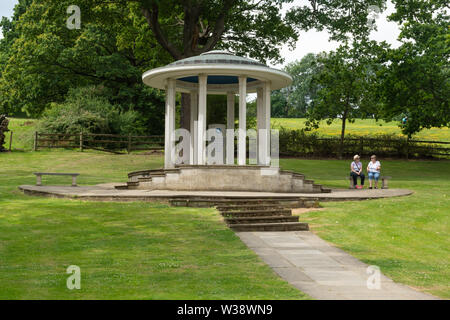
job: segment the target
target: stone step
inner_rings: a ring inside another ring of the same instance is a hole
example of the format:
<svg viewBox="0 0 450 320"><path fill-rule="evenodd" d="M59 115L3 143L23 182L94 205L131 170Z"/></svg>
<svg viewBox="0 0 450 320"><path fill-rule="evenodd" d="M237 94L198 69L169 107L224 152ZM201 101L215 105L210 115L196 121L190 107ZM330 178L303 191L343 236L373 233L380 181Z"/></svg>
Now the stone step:
<svg viewBox="0 0 450 320"><path fill-rule="evenodd" d="M322 186L322 193L331 193L332 191L332 189L330 188L326 188Z"/></svg>
<svg viewBox="0 0 450 320"><path fill-rule="evenodd" d="M138 182L148 182L152 181L152 178L150 177L138 177Z"/></svg>
<svg viewBox="0 0 450 320"><path fill-rule="evenodd" d="M154 169L137 171L129 173L128 176L130 178L134 176L147 176L151 174L159 174L167 172L178 172L181 170L176 168L174 169Z"/></svg>
<svg viewBox="0 0 450 320"><path fill-rule="evenodd" d="M296 222L282 222L280 223L272 223L238 224L233 224L228 226L232 229L237 232L262 231L306 231L310 229L308 223Z"/></svg>
<svg viewBox="0 0 450 320"><path fill-rule="evenodd" d="M132 181L128 181L127 184L128 188L132 187L136 187L139 186L139 182Z"/></svg>
<svg viewBox="0 0 450 320"><path fill-rule="evenodd" d="M298 222L299 217L297 216L257 216L253 217L239 217L225 218L225 222L230 226L237 224L248 224L271 223L292 222Z"/></svg>
<svg viewBox="0 0 450 320"><path fill-rule="evenodd" d="M321 193L322 191L322 186L318 184L313 184L313 192L317 193Z"/></svg>
<svg viewBox="0 0 450 320"><path fill-rule="evenodd" d="M296 205L303 205L303 200L296 198L246 198L238 199L234 199L220 200L216 200L218 206L225 202L227 206L232 205L238 206L243 205L271 205L275 206Z"/></svg>
<svg viewBox="0 0 450 320"><path fill-rule="evenodd" d="M128 185L124 184L122 185L115 185L114 188L118 190L126 190L128 189Z"/></svg>
<svg viewBox="0 0 450 320"><path fill-rule="evenodd" d="M284 207L278 204L243 204L239 205L220 205L216 207L216 209L223 212L249 210L274 210L278 209L283 211Z"/></svg>
<svg viewBox="0 0 450 320"><path fill-rule="evenodd" d="M200 197L196 198L176 198L170 200L171 205L177 207L210 207L227 205L271 205L279 207L288 208L301 208L305 207L305 201L296 197L294 198L279 198L275 199L265 198L243 198L235 199L237 198L227 199L218 199L214 197Z"/></svg>
<svg viewBox="0 0 450 320"><path fill-rule="evenodd" d="M277 216L291 216L292 214L291 210L287 209L277 209L275 210L263 210L233 211L229 211L221 212L221 214L225 217L250 217Z"/></svg>

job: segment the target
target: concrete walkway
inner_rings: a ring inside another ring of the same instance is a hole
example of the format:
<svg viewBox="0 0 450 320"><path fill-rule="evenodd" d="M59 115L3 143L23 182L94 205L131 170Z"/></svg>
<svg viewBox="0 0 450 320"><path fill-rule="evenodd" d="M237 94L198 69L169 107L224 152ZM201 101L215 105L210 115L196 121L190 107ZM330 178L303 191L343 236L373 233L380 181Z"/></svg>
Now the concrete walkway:
<svg viewBox="0 0 450 320"><path fill-rule="evenodd" d="M242 232L236 233L246 245L253 250L279 275L295 287L316 299L339 300L370 300L374 299L393 300L411 300L438 299L433 296L421 293L409 287L395 283L384 275L380 275L380 289L368 289L367 281L370 276L366 271L369 266L341 250L332 246L311 232L300 231L302 232Z"/></svg>
<svg viewBox="0 0 450 320"><path fill-rule="evenodd" d="M138 200L159 201L172 198L181 197L213 197L221 198L225 197L232 198L256 198L265 197L272 198L295 197L316 199L322 201L361 200L403 196L412 195L412 191L405 189L366 189L362 190L348 189L333 189L331 193L282 193L260 192L224 191L184 191L162 190L145 190L141 189L133 190L121 190L113 188L118 183L109 183L91 186L80 186L76 187L66 186L49 186L23 185L19 187L25 194L47 196L74 198L85 200L109 201L118 200L116 201Z"/></svg>

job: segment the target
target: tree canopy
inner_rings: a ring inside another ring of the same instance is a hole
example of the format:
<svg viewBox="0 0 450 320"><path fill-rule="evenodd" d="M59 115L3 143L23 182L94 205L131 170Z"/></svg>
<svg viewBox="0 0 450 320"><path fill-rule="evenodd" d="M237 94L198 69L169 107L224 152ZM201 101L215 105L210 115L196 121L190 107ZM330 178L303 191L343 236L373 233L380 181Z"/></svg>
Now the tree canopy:
<svg viewBox="0 0 450 320"><path fill-rule="evenodd" d="M379 92L384 102L379 115L387 120L391 120L403 114L408 116L408 121L403 126L403 132L410 136L414 133L426 128L448 126L450 122L450 110L449 106L450 96L450 35L449 31L450 25L448 11L449 7L447 1L420 1L414 0L406 2L395 0L396 12L390 16L390 19L401 24L400 40L402 44L399 48L387 50L384 59L386 68L380 73L381 85Z"/></svg>

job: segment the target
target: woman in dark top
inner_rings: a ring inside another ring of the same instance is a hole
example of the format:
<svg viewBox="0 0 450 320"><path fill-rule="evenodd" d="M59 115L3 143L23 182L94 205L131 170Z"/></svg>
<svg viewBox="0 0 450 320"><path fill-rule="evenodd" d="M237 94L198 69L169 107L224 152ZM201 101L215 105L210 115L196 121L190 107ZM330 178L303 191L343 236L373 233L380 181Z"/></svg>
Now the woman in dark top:
<svg viewBox="0 0 450 320"><path fill-rule="evenodd" d="M355 154L354 159L354 160L351 164L351 171L350 176L352 177L353 181L354 188L361 189L363 188L364 184L365 177L362 170L363 166L361 162L360 161L360 156ZM361 186L357 186L357 178L360 177L361 182Z"/></svg>

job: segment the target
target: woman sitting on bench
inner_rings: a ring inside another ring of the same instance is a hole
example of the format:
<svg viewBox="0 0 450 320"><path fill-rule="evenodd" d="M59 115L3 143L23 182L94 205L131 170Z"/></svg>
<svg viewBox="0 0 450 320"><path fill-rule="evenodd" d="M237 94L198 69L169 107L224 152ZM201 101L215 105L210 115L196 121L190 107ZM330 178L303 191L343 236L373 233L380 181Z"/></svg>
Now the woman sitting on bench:
<svg viewBox="0 0 450 320"><path fill-rule="evenodd" d="M371 155L371 160L368 164L367 171L368 171L369 183L369 189L372 189L372 183L374 179L375 181L374 187L376 190L378 186L378 182L380 175L381 165L379 161L376 160L376 155Z"/></svg>
<svg viewBox="0 0 450 320"><path fill-rule="evenodd" d="M365 177L362 171L363 166L361 162L360 161L360 156L355 154L354 159L354 160L351 164L351 171L350 176L351 176L353 180L353 184L354 188L361 189L363 188L364 184ZM357 187L357 178L360 177L361 182L361 186Z"/></svg>

